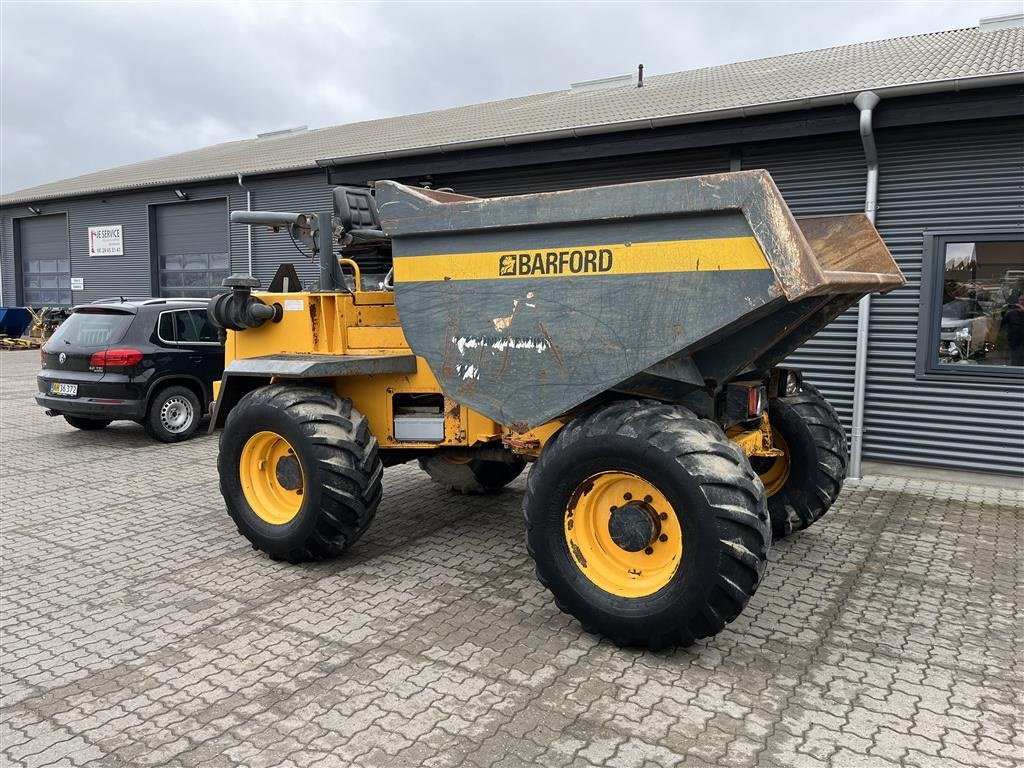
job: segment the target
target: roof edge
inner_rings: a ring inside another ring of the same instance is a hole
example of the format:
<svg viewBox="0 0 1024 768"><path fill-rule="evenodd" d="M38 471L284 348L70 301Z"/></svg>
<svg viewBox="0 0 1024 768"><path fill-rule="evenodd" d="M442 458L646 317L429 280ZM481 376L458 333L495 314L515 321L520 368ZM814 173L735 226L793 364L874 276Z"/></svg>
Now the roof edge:
<svg viewBox="0 0 1024 768"><path fill-rule="evenodd" d="M517 134L474 141L360 155L342 156L317 160L316 165L324 168L338 165L389 160L433 154L442 154L471 149L489 148L551 140L672 126L786 112L852 103L857 94L865 90L872 90L881 97L903 97L1017 84L1024 85L1024 69L965 78L926 81L879 87L866 86L857 90L793 100L770 102L724 109L648 118L624 122L598 124L534 133Z"/></svg>
<svg viewBox="0 0 1024 768"><path fill-rule="evenodd" d="M805 98L756 104L709 111L646 118L632 121L597 124L541 132L516 134L458 143L409 148L400 150L318 159L309 163L287 165L253 172L238 171L244 175L258 176L360 163L365 163L505 146L512 146L546 141L708 122L840 105L850 103L863 90L872 90L884 99L1012 85L1024 85L1024 69L965 78L923 81L880 87L867 86L858 90ZM110 185L79 192L43 195L26 195L15 192L0 196L0 207L6 207L74 198L155 188L174 185L234 179L239 173L184 176L131 185Z"/></svg>

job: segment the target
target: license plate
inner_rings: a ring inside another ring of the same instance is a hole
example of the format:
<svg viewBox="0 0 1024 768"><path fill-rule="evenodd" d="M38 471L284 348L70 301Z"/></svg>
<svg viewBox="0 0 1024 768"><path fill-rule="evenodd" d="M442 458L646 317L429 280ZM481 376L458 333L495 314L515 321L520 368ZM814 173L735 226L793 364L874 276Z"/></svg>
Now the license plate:
<svg viewBox="0 0 1024 768"><path fill-rule="evenodd" d="M51 383L50 388L50 394L55 395L73 397L77 396L78 385L70 383Z"/></svg>

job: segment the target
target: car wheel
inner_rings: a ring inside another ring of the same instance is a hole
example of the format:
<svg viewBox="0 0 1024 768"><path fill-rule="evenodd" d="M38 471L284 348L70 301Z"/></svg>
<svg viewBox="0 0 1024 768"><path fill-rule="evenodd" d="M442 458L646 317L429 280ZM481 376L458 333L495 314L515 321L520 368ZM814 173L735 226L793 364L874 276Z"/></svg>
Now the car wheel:
<svg viewBox="0 0 1024 768"><path fill-rule="evenodd" d="M68 415L64 415L64 419L68 424L77 429L86 431L90 431L102 429L108 426L112 420L99 419Z"/></svg>
<svg viewBox="0 0 1024 768"><path fill-rule="evenodd" d="M147 416L143 424L147 434L160 441L170 443L184 441L191 437L198 427L201 413L199 401L192 389L183 386L173 385L160 390L152 400Z"/></svg>

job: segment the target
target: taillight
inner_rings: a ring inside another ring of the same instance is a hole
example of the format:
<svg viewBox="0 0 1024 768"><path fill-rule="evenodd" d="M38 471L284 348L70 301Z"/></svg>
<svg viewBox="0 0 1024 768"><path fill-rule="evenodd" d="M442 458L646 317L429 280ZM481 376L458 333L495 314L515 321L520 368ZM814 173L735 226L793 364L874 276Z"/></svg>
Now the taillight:
<svg viewBox="0 0 1024 768"><path fill-rule="evenodd" d="M44 346L40 346L40 358L41 366L45 368L46 361L46 357L47 353Z"/></svg>
<svg viewBox="0 0 1024 768"><path fill-rule="evenodd" d="M141 363L144 353L135 349L112 349L93 353L90 359L90 371L101 372L113 368L129 368Z"/></svg>

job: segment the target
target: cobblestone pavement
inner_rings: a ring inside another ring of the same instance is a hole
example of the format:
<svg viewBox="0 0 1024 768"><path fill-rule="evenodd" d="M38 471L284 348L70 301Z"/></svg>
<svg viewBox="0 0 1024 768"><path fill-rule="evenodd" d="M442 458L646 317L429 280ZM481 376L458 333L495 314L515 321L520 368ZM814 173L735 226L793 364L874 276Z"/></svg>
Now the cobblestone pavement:
<svg viewBox="0 0 1024 768"><path fill-rule="evenodd" d="M715 639L665 654L622 650L585 633L558 610L532 577L518 512L523 480L495 498L462 498L444 494L413 466L387 470L385 498L375 525L349 557L306 567L277 563L250 549L223 512L215 472L216 439L204 435L182 445L156 445L133 423L85 434L43 414L32 400L37 353L2 352L2 371L2 627L0 744L3 765L174 766L668 766L1013 766L1024 759L1023 494L1011 491L891 478L849 483L834 511L813 529L776 544L767 579L742 617Z"/></svg>

